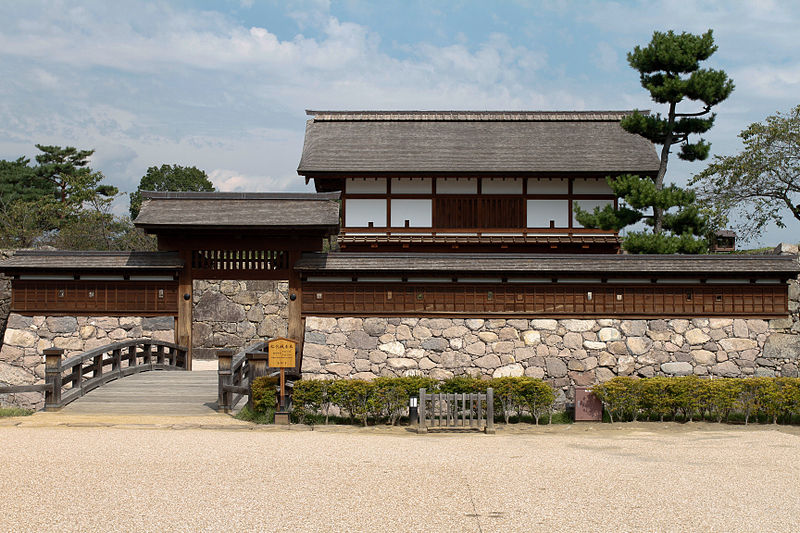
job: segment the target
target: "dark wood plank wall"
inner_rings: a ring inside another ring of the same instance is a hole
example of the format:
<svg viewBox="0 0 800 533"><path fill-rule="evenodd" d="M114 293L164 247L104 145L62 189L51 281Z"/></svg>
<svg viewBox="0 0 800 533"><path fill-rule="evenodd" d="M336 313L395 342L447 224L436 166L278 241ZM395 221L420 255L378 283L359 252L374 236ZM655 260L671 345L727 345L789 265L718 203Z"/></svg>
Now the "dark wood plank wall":
<svg viewBox="0 0 800 533"><path fill-rule="evenodd" d="M501 316L571 316L668 317L735 316L766 317L785 316L788 312L788 290L785 284L719 285L627 285L537 284L445 284L427 283L423 284L345 283L307 283L303 284L303 315L310 316L433 316L439 315L466 316L496 315Z"/></svg>
<svg viewBox="0 0 800 533"><path fill-rule="evenodd" d="M201 249L191 251L192 275L194 279L288 279L291 274L289 266L289 250L251 249Z"/></svg>
<svg viewBox="0 0 800 533"><path fill-rule="evenodd" d="M36 314L84 316L102 314L113 315L164 316L177 315L177 303L178 285L177 281L95 281L83 280L69 281L47 280L13 280L11 311L28 315Z"/></svg>

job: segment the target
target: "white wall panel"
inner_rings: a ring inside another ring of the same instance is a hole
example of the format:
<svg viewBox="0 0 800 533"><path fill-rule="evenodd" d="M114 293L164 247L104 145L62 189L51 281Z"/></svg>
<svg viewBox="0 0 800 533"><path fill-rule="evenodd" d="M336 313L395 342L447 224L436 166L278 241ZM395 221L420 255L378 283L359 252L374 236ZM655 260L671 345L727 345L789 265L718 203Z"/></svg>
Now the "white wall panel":
<svg viewBox="0 0 800 533"><path fill-rule="evenodd" d="M607 205L613 205L613 200L576 200L575 204L579 205L583 210L592 212L596 207L603 207ZM583 227L574 217L574 212L573 214L573 226L579 228Z"/></svg>
<svg viewBox="0 0 800 533"><path fill-rule="evenodd" d="M604 178L600 179L582 178L578 178L574 180L573 187L573 194L613 194L613 191Z"/></svg>
<svg viewBox="0 0 800 533"><path fill-rule="evenodd" d="M568 183L567 179L563 178L550 179L546 178L529 178L527 185L527 194L568 194Z"/></svg>
<svg viewBox="0 0 800 533"><path fill-rule="evenodd" d="M522 194L522 179L516 178L484 178L482 181L482 194Z"/></svg>
<svg viewBox="0 0 800 533"><path fill-rule="evenodd" d="M430 193L432 192L432 178L392 178L391 187L392 194L407 194Z"/></svg>
<svg viewBox="0 0 800 533"><path fill-rule="evenodd" d="M437 194L477 194L477 178L438 178L436 182Z"/></svg>
<svg viewBox="0 0 800 533"><path fill-rule="evenodd" d="M411 200L391 199L391 227L405 227L405 220L409 220L409 227L432 227L432 201L423 199L415 200Z"/></svg>
<svg viewBox="0 0 800 533"><path fill-rule="evenodd" d="M347 178L346 185L346 193L361 194L381 194L386 193L386 178Z"/></svg>
<svg viewBox="0 0 800 533"><path fill-rule="evenodd" d="M386 227L386 200L382 199L345 199L345 227L368 227L369 222L373 222L374 227Z"/></svg>
<svg viewBox="0 0 800 533"><path fill-rule="evenodd" d="M568 227L568 212L569 204L567 200L527 200L527 227L532 228L549 228L551 220L555 221L555 227L560 228Z"/></svg>

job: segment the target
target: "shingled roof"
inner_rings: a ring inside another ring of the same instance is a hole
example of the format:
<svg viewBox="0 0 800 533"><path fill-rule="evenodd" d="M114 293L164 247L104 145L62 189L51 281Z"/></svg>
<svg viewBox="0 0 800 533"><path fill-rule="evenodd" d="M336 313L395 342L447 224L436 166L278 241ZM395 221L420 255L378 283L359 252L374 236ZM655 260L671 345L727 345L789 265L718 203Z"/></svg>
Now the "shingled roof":
<svg viewBox="0 0 800 533"><path fill-rule="evenodd" d="M658 171L659 163L654 146L642 137L627 133L618 122L631 111L538 112L530 111L306 111L315 118L307 122L303 152L298 169L299 174L354 172L396 173L417 172L631 172L652 173Z"/></svg>
<svg viewBox="0 0 800 533"><path fill-rule="evenodd" d="M332 235L339 232L339 193L221 193L199 192L141 192L144 200L139 215L133 223L149 231L156 231L160 229L214 228L235 229L251 231L273 231L318 230Z"/></svg>
<svg viewBox="0 0 800 533"><path fill-rule="evenodd" d="M95 271L106 270L134 270L138 271L153 270L180 270L184 264L178 253L170 252L112 251L57 251L19 250L12 257L0 263L0 272L8 273L22 271L91 270Z"/></svg>
<svg viewBox="0 0 800 533"><path fill-rule="evenodd" d="M374 272L419 272L447 274L452 272L539 273L559 273L563 272L609 274L631 274L635 273L691 275L706 274L739 276L753 274L763 274L778 277L795 277L800 271L796 256L699 255L610 255L522 254L489 253L473 254L448 253L440 254L331 252L331 253L305 253L295 266L297 271L335 273Z"/></svg>

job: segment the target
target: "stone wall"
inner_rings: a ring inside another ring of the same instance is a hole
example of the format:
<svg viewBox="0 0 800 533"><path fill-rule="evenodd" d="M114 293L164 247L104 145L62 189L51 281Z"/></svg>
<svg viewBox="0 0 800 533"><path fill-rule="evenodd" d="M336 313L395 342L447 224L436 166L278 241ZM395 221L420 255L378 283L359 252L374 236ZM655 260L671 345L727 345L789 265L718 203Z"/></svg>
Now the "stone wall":
<svg viewBox="0 0 800 533"><path fill-rule="evenodd" d="M43 350L52 347L64 349L67 357L101 346L130 339L145 338L172 342L174 338L174 319L170 317L143 318L139 317L64 317L24 316L11 312L0 352L0 384L22 385L42 382L44 374ZM10 404L28 408L40 408L44 402L40 392L14 395L0 395L0 405Z"/></svg>
<svg viewBox="0 0 800 533"><path fill-rule="evenodd" d="M287 313L288 281L205 281L195 280L193 287L193 357L199 359L215 359L217 350L226 348L236 350L268 337L285 336L287 332Z"/></svg>

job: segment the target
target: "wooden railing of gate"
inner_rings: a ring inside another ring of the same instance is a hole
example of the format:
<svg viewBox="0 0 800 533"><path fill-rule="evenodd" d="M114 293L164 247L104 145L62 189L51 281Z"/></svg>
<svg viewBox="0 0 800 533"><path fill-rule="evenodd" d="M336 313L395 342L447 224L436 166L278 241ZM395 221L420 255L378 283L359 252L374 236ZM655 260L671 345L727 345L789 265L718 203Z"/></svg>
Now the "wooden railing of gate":
<svg viewBox="0 0 800 533"><path fill-rule="evenodd" d="M254 379L263 376L276 374L279 369L268 367L268 341L260 341L236 353L230 350L221 350L217 351L218 361L218 410L225 412L231 412L244 396L248 396L248 406L252 408L252 398L250 386ZM302 357L298 355L298 366L285 369L286 377L293 380L301 378Z"/></svg>
<svg viewBox="0 0 800 533"><path fill-rule="evenodd" d="M186 348L172 343L147 339L137 339L112 344L96 348L80 354L63 359L63 349L44 349L45 363L45 385L41 386L45 393L45 410L58 409L100 386L117 379L145 371L156 370L187 370Z"/></svg>
<svg viewBox="0 0 800 533"><path fill-rule="evenodd" d="M494 434L494 405L493 388L488 388L486 393L438 393L428 394L424 388L419 390L418 419L418 433L427 433L428 429L475 429L482 430L488 434Z"/></svg>

